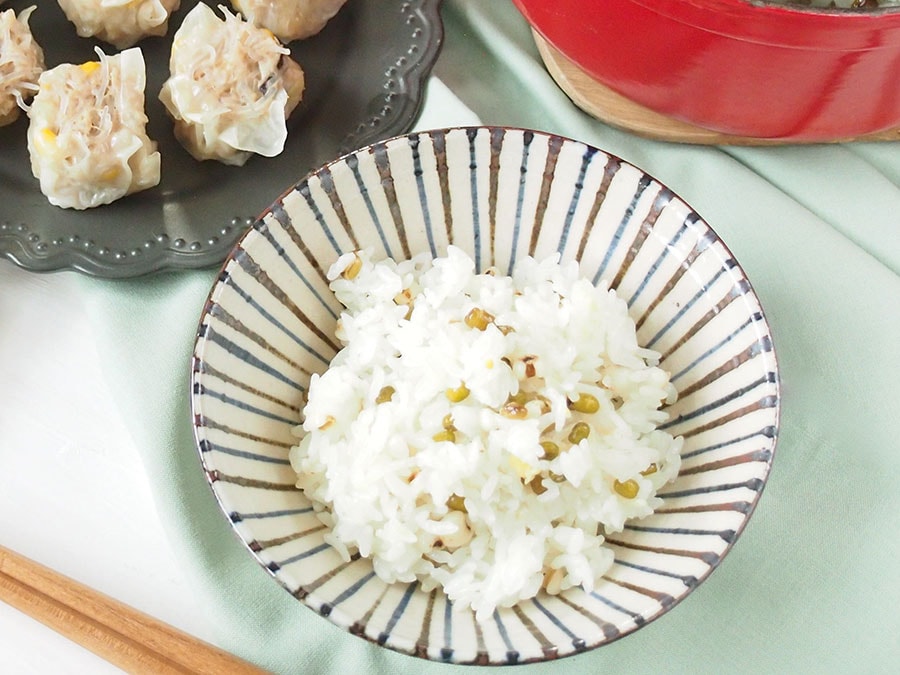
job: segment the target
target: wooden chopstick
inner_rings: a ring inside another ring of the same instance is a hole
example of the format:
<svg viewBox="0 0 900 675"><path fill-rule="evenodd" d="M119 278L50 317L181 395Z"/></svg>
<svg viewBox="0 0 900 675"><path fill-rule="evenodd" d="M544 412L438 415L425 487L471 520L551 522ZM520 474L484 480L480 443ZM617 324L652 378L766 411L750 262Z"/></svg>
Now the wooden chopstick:
<svg viewBox="0 0 900 675"><path fill-rule="evenodd" d="M173 673L259 674L265 671L218 648L189 635L31 560L0 546L0 599L129 673L151 673L155 675Z"/></svg>

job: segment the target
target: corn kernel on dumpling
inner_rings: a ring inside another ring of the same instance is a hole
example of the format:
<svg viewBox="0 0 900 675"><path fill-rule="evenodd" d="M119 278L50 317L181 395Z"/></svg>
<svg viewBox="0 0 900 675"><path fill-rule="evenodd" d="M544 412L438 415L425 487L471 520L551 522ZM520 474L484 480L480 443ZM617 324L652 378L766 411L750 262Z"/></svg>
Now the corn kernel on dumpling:
<svg viewBox="0 0 900 675"><path fill-rule="evenodd" d="M232 6L248 20L258 26L268 29L285 42L309 37L321 31L329 20L341 9L347 0L231 0Z"/></svg>
<svg viewBox="0 0 900 675"><path fill-rule="evenodd" d="M303 70L289 56L289 51L268 31L254 26L220 6L225 20L220 20L206 4L199 3L186 17L174 37L170 59L170 76L163 85L159 97L174 121L176 137L192 156L199 160L213 159L226 164L243 165L253 153L271 157L282 152L287 136L286 120L300 101L304 87Z"/></svg>
<svg viewBox="0 0 900 675"><path fill-rule="evenodd" d="M31 97L37 89L37 80L44 67L44 58L42 49L34 39L28 25L28 19L36 7L32 6L21 11L17 18L13 8L0 12L0 126L12 123L17 119L27 99Z"/></svg>
<svg viewBox="0 0 900 675"><path fill-rule="evenodd" d="M82 37L95 37L121 49L130 47L143 37L164 35L167 30L169 16L179 8L180 0L57 0L69 20L75 25L78 35Z"/></svg>
<svg viewBox="0 0 900 675"><path fill-rule="evenodd" d="M112 202L128 194L156 186L160 179L160 156L155 143L146 134L147 117L144 110L145 66L141 50L133 48L109 57L98 49L99 61L92 61L79 65L63 64L43 73L38 81L39 89L30 106L27 139L33 175L40 180L40 189L51 203L64 208L85 209Z"/></svg>

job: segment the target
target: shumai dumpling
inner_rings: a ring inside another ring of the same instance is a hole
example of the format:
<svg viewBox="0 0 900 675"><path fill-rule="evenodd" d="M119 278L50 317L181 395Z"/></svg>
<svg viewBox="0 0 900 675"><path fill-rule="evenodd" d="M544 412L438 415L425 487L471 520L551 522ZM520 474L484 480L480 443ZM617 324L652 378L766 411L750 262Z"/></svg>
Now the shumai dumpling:
<svg viewBox="0 0 900 675"><path fill-rule="evenodd" d="M158 184L160 179L160 157L156 144L146 134L147 117L144 110L145 65L141 49L133 48L108 57L98 48L99 61L90 61L80 65L63 64L44 72L38 82L39 89L30 106L27 140L33 175L40 180L41 191L51 203L62 208L85 209L110 203L128 194L150 188Z"/></svg>
<svg viewBox="0 0 900 675"><path fill-rule="evenodd" d="M220 6L225 20L220 20L206 4L198 3L188 14L174 37L170 59L170 76L163 85L159 97L174 121L175 135L188 152L198 160L213 159L229 165L243 165L253 153L271 157L282 153L287 137L287 119L301 100L304 88L304 75L300 66L289 57L289 51L268 31L254 26Z"/></svg>
<svg viewBox="0 0 900 675"><path fill-rule="evenodd" d="M231 5L249 21L260 27L268 29L284 42L307 38L321 31L329 20L340 10L347 0L231 0Z"/></svg>
<svg viewBox="0 0 900 675"><path fill-rule="evenodd" d="M35 9L34 5L21 11L17 18L14 10L10 9L0 12L0 127L12 123L19 117L20 110L37 89L37 80L45 66L43 51L33 37L28 24L29 17Z"/></svg>
<svg viewBox="0 0 900 675"><path fill-rule="evenodd" d="M169 16L179 8L180 0L57 0L69 21L75 25L78 35L82 37L95 37L120 49L124 49L133 45L143 37L164 35L168 28Z"/></svg>

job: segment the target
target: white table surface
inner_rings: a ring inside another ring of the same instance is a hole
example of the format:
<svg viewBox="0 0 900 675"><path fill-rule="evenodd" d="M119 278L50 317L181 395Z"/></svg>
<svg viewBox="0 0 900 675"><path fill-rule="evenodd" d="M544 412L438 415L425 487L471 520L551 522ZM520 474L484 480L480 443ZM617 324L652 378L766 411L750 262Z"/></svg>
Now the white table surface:
<svg viewBox="0 0 900 675"><path fill-rule="evenodd" d="M74 273L35 274L21 270L8 261L0 260L0 544L183 630L212 641L210 634L158 519L140 459L104 381ZM106 662L7 605L0 603L0 673L101 673L119 672Z"/></svg>

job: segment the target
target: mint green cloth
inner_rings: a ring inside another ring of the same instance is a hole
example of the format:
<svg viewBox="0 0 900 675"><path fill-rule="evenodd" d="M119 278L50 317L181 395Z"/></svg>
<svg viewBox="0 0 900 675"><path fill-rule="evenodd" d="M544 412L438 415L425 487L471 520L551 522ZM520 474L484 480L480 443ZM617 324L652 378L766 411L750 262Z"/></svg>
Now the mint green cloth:
<svg viewBox="0 0 900 675"><path fill-rule="evenodd" d="M485 123L537 128L588 142L631 161L675 190L713 226L743 265L761 299L773 331L783 382L782 431L770 481L745 532L717 570L678 606L643 629L608 646L555 663L518 666L522 673L815 673L889 673L900 666L900 395L900 144L868 144L776 148L694 147L649 141L609 127L579 111L554 84L539 59L528 26L508 0L447 0L444 5L446 40L434 74ZM188 397L189 359L199 316L216 271L170 272L125 282L84 279L82 285L110 383L143 457L163 524L171 534L173 546L207 603L220 646L277 673L446 673L461 668L430 663L384 650L338 629L290 597L250 558L219 512L199 468L191 434ZM433 81L420 124L471 124L472 115Z"/></svg>

